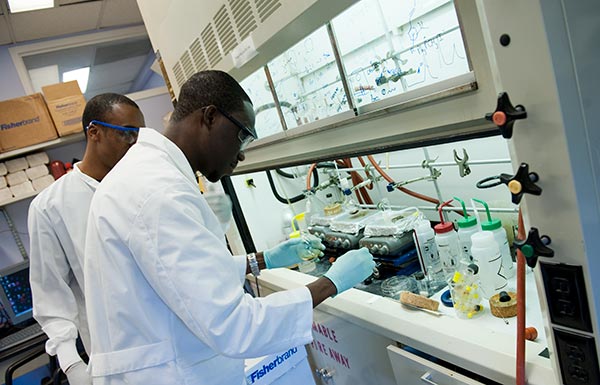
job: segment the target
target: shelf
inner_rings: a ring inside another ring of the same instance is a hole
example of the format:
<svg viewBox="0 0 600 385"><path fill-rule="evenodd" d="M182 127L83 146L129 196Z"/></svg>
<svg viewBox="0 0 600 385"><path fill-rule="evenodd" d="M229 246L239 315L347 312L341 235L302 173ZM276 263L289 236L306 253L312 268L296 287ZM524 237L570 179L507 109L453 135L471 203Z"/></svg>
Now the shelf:
<svg viewBox="0 0 600 385"><path fill-rule="evenodd" d="M52 148L77 142L85 138L84 132L78 133L62 137L53 140L40 143L22 148L2 153L0 153L0 161L36 151L41 150Z"/></svg>
<svg viewBox="0 0 600 385"><path fill-rule="evenodd" d="M14 197L6 201L0 201L0 207L6 206L35 196L40 193L37 191L33 192L32 192L24 196L18 197Z"/></svg>

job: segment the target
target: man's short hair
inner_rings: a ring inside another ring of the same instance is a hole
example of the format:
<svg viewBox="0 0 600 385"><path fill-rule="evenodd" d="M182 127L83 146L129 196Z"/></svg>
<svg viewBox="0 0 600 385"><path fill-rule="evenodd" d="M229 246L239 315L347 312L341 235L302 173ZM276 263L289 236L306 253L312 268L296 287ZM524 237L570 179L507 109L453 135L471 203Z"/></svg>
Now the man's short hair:
<svg viewBox="0 0 600 385"><path fill-rule="evenodd" d="M213 70L199 72L195 74L186 81L181 88L178 100L170 121L176 122L180 121L197 110L206 106L213 105L222 110L230 113L243 111L245 101L251 103L250 98L237 81L226 72Z"/></svg>
<svg viewBox="0 0 600 385"><path fill-rule="evenodd" d="M126 104L134 107L140 109L138 105L131 99L123 95L115 93L104 93L95 96L86 103L82 118L84 132L92 120L97 120L107 122L109 116L112 112L113 107L116 105Z"/></svg>

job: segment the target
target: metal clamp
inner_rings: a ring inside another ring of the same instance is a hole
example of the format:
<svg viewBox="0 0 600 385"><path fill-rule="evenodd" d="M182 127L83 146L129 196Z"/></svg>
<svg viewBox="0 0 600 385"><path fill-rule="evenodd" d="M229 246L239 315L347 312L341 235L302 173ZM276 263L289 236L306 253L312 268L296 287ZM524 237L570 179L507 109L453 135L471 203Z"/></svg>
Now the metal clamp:
<svg viewBox="0 0 600 385"><path fill-rule="evenodd" d="M387 191L390 192L394 191L395 188L399 187L416 182L421 181L426 181L430 180L433 181L440 177L441 175L441 171L440 169L432 168L431 170L431 174L426 176L414 178L409 180L401 181L393 183L389 183L386 187Z"/></svg>
<svg viewBox="0 0 600 385"><path fill-rule="evenodd" d="M432 164L436 162L439 157L439 156L434 159L427 159L423 160L421 164L422 168L427 168L431 167Z"/></svg>
<svg viewBox="0 0 600 385"><path fill-rule="evenodd" d="M454 160L457 164L459 168L459 174L461 178L466 176L470 174L471 170L467 162L468 162L469 158L468 154L464 148L462 149L463 153L463 157L461 159L458 155L456 149L453 150L454 158Z"/></svg>

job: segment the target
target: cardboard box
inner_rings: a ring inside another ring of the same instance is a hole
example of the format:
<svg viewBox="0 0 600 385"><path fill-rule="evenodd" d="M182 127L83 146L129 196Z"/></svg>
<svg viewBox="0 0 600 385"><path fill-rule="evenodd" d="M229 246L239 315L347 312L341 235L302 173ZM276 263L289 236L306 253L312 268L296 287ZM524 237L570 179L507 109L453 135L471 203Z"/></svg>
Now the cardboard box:
<svg viewBox="0 0 600 385"><path fill-rule="evenodd" d="M35 192L31 181L27 180L27 181L21 184L13 186L10 186L9 189L14 197L17 198L23 197Z"/></svg>
<svg viewBox="0 0 600 385"><path fill-rule="evenodd" d="M0 188L0 205L12 199L13 197L12 193L9 188Z"/></svg>
<svg viewBox="0 0 600 385"><path fill-rule="evenodd" d="M8 173L13 173L15 172L24 170L28 168L28 164L25 157L21 157L17 158L6 161L5 163Z"/></svg>
<svg viewBox="0 0 600 385"><path fill-rule="evenodd" d="M57 134L42 95L38 93L24 97L0 101L0 152L8 151L47 141L57 138Z"/></svg>
<svg viewBox="0 0 600 385"><path fill-rule="evenodd" d="M78 81L72 81L68 82L42 87L42 91L59 136L63 136L76 133L83 131L82 122L82 117L86 102L77 82Z"/></svg>
<svg viewBox="0 0 600 385"><path fill-rule="evenodd" d="M49 172L48 167L44 164L43 164L30 168L28 168L25 172L29 180L33 180L49 174Z"/></svg>
<svg viewBox="0 0 600 385"><path fill-rule="evenodd" d="M14 186L27 182L29 179L26 174L25 171L21 170L16 172L7 174L6 178L8 186Z"/></svg>
<svg viewBox="0 0 600 385"><path fill-rule="evenodd" d="M28 164L30 168L40 165L49 163L49 158L46 152L41 152L39 153L31 154L26 156L26 159Z"/></svg>
<svg viewBox="0 0 600 385"><path fill-rule="evenodd" d="M42 191L45 188L49 186L55 181L52 175L46 175L39 178L32 180L32 184L35 191L38 192Z"/></svg>

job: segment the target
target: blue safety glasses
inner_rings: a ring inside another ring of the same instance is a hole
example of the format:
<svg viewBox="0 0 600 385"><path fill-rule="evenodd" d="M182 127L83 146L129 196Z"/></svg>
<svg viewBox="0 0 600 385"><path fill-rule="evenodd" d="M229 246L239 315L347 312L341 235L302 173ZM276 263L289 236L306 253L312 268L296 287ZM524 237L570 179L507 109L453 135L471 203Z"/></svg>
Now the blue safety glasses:
<svg viewBox="0 0 600 385"><path fill-rule="evenodd" d="M240 150L243 151L251 142L257 138L256 132L252 129L246 126L239 121L228 113L217 107L215 108L224 116L240 129L238 133L238 138L240 142Z"/></svg>
<svg viewBox="0 0 600 385"><path fill-rule="evenodd" d="M120 126L96 120L92 120L86 128L87 131L92 125L98 125L106 127L111 128L117 131L120 135L128 144L132 144L136 142L139 131L139 127Z"/></svg>

